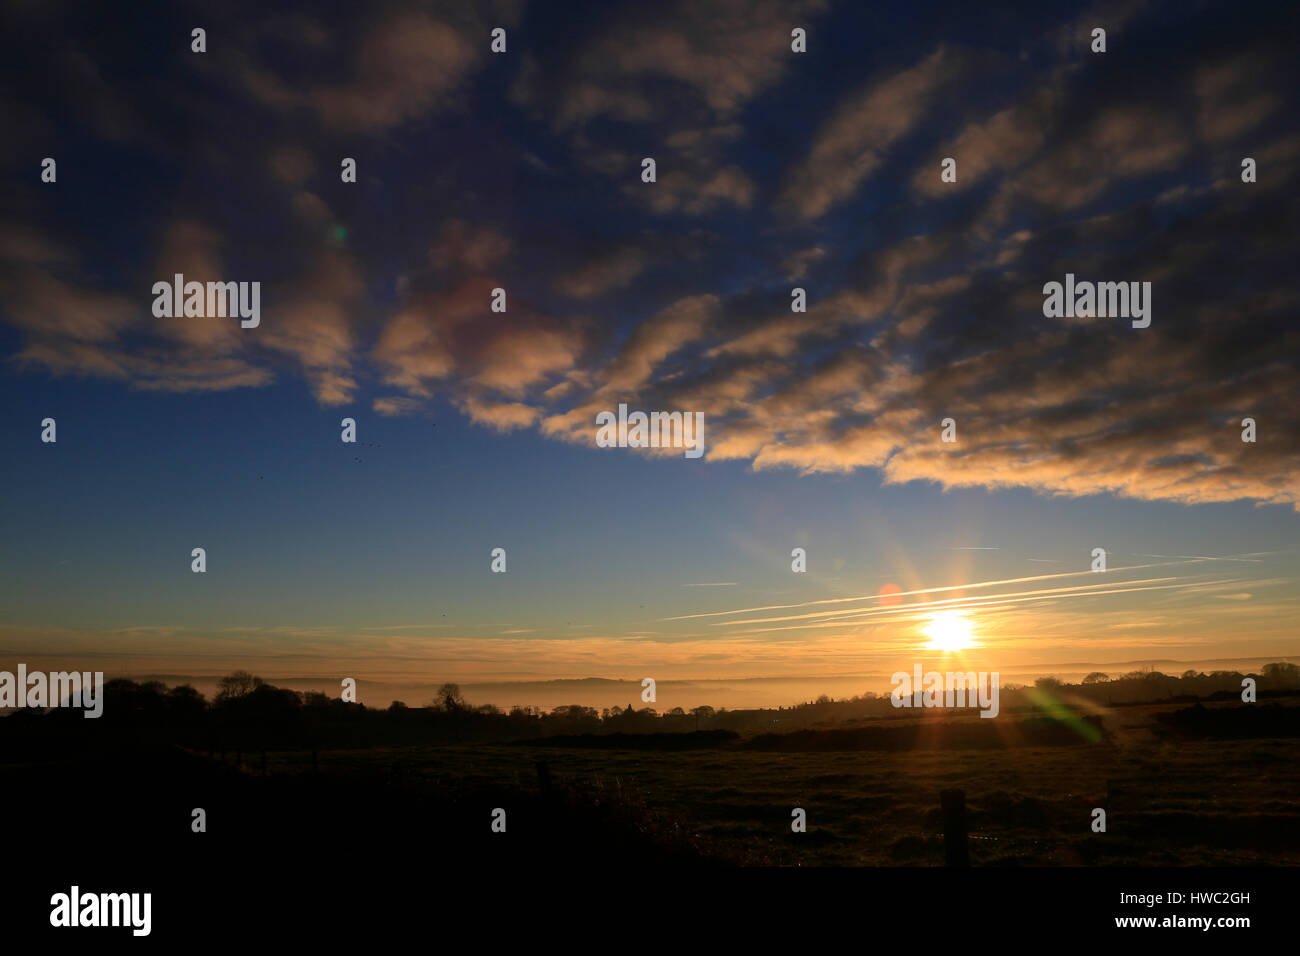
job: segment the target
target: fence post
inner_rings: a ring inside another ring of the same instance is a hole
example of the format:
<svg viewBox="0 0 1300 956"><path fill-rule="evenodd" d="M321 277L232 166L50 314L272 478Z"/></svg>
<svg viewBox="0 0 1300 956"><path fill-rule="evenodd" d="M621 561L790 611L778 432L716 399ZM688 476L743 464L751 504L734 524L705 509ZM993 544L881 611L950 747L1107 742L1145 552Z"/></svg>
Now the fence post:
<svg viewBox="0 0 1300 956"><path fill-rule="evenodd" d="M965 867L970 865L964 791L959 789L949 789L940 791L944 834L945 865L949 867Z"/></svg>

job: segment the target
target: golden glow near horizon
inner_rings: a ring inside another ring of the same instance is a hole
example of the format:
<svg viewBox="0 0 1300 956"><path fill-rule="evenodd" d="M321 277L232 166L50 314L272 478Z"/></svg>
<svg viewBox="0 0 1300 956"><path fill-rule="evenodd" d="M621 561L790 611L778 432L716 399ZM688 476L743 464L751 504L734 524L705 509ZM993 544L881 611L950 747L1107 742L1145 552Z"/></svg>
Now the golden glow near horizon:
<svg viewBox="0 0 1300 956"><path fill-rule="evenodd" d="M921 630L931 640L926 649L948 651L957 651L976 646L972 624L962 611L944 610L934 614L928 624Z"/></svg>

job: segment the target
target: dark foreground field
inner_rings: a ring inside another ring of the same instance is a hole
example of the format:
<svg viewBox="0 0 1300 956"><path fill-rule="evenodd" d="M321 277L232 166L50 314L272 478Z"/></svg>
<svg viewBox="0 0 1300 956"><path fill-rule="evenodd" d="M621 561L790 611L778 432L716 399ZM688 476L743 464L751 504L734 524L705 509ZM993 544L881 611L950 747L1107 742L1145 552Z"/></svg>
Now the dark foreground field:
<svg viewBox="0 0 1300 956"><path fill-rule="evenodd" d="M488 934L549 924L566 912L627 925L639 900L670 900L668 915L694 911L746 913L756 899L818 901L824 912L854 912L864 899L889 900L890 913L921 912L935 894L965 906L969 917L1040 918L1049 931L1113 928L1121 891L1262 889L1246 912L1284 921L1300 853L1300 706L1167 703L1052 716L1065 731L1049 729L1041 716L871 721L777 735L697 734L560 736L513 743L222 753L126 738L79 755L8 750L0 761L6 852L13 873L0 896L0 918L11 935L49 932L50 897L75 885L96 892L150 891L159 939L252 939L253 926L328 940L392 925L443 927L458 921ZM939 793L948 788L965 793L971 864L999 868L997 877L946 868ZM807 811L807 833L790 832L791 809ZM837 866L884 867L827 881ZM1107 810L1107 832L1091 832L1093 807ZM192 831L193 809L206 810L207 832ZM506 832L491 831L495 809L506 811ZM789 875L780 882L755 882L761 874ZM1030 875L1036 867L1054 868L1052 877Z"/></svg>
<svg viewBox="0 0 1300 956"><path fill-rule="evenodd" d="M1081 729L1054 734L1054 745L1035 745L1040 721L974 719L915 725L916 750L897 750L890 738L862 741L863 729L817 731L743 739L706 734L690 749L677 734L659 739L556 738L523 744L388 748L320 753L319 774L348 781L373 780L400 793L426 789L457 795L504 791L523 808L539 793L538 761L545 761L553 790L580 802L620 808L641 827L683 842L718 860L756 864L857 866L942 865L943 841L939 791L954 787L965 791L973 865L1292 865L1300 862L1300 744L1294 724L1300 708L1154 705L1111 709ZM268 774L310 777L312 769L309 751L268 754ZM491 806L467 805L459 826L488 833ZM791 811L798 806L807 812L807 833L791 832ZM975 731L1001 734L1006 746L979 746ZM1106 833L1092 832L1092 810L1099 806L1107 812ZM969 744L944 748L944 730ZM1217 739L1206 735L1207 714L1211 732L1251 734ZM507 806L508 840L520 832Z"/></svg>
<svg viewBox="0 0 1300 956"><path fill-rule="evenodd" d="M235 753L123 743L90 756L0 762L10 847L43 856L71 853L83 834L94 833L101 853L184 863L198 856L270 847L301 864L330 865L340 851L356 866L388 867L406 851L487 867L557 862L592 867L634 858L644 865L936 866L945 862L940 791L957 788L965 793L971 864L979 866L1231 866L1300 864L1300 706L1167 704L1108 708L1101 713L863 721L852 726L744 736L729 732L551 737L511 743ZM207 833L191 832L193 809L206 811ZM793 809L806 811L807 833L791 832ZM1093 809L1107 811L1105 833L1092 832ZM505 832L492 832L492 813L505 810Z"/></svg>

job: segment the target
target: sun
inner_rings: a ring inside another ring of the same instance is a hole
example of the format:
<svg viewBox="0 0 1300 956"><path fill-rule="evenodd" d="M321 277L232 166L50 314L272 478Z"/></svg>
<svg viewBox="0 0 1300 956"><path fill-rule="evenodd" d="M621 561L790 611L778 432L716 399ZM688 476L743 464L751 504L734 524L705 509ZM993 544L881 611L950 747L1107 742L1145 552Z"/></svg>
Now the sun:
<svg viewBox="0 0 1300 956"><path fill-rule="evenodd" d="M927 647L932 650L955 651L975 646L973 628L963 613L958 611L939 611L933 615L930 622L921 630L931 640Z"/></svg>

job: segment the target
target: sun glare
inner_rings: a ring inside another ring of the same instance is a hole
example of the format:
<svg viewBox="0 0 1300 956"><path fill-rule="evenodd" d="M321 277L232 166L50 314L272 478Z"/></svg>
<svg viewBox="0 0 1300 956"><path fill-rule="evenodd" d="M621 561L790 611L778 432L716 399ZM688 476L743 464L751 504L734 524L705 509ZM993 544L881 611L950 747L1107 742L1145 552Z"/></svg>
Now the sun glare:
<svg viewBox="0 0 1300 956"><path fill-rule="evenodd" d="M963 613L955 611L941 611L936 613L922 630L925 635L931 639L927 649L947 651L961 650L974 646L974 636L972 626Z"/></svg>

